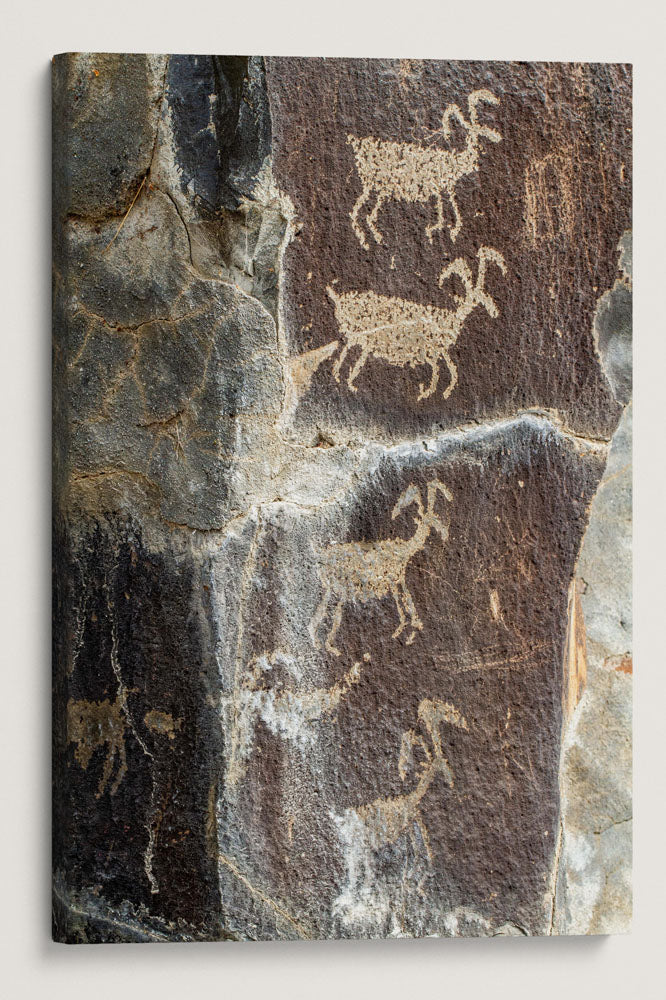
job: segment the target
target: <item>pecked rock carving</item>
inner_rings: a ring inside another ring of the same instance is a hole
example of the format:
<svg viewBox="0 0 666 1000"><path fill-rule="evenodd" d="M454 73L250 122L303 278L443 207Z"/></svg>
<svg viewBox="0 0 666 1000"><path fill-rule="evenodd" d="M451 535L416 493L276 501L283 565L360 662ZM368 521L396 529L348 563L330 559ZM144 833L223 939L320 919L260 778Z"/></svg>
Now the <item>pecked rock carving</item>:
<svg viewBox="0 0 666 1000"><path fill-rule="evenodd" d="M86 770L96 750L105 748L106 752L103 769L96 792L97 799L104 794L116 766L116 775L109 789L110 796L114 796L127 772L127 759L125 747L125 692L121 691L115 701L111 702L107 699L97 702L70 699L67 705L67 729L69 741L76 743L75 758L79 765Z"/></svg>
<svg viewBox="0 0 666 1000"><path fill-rule="evenodd" d="M415 504L417 512L414 522L416 529L409 539L389 539L366 543L358 542L331 545L322 553L319 568L324 594L311 625L311 633L316 644L319 630L328 618L331 604L336 601L330 626L325 642L325 649L337 656L341 653L332 643L341 624L344 605L350 602L364 603L380 599L389 594L393 597L400 621L391 638L397 638L407 626L407 615L412 631L406 642L412 644L417 630L421 630L423 626L406 583L406 571L413 556L423 549L431 532L438 531L443 542L448 541L449 527L434 510L438 494L451 503L453 497L448 488L437 480L432 480L427 487L427 501L425 510L421 490L411 484L398 499L391 514L393 520L404 510Z"/></svg>
<svg viewBox="0 0 666 1000"><path fill-rule="evenodd" d="M415 855L419 850L415 836L415 828L419 831L428 860L432 860L431 848L428 834L420 809L423 800L438 777L442 777L449 788L454 787L454 776L448 761L443 754L440 727L445 723L467 731L469 727L466 720L452 704L424 698L418 707L418 719L430 743L412 728L403 733L398 763L399 778L404 782L410 765L414 765L414 752L418 747L425 757L418 764L419 775L416 786L408 793L386 798L378 798L367 804L333 815L345 856L347 871L347 883L344 891L334 904L334 910L346 920L353 918L359 900L364 900L371 892L375 881L374 858L381 849L394 843L404 835L409 836Z"/></svg>
<svg viewBox="0 0 666 1000"><path fill-rule="evenodd" d="M426 228L428 239L432 244L433 234L444 227L444 212L442 192L446 192L456 220L450 227L450 241L455 242L462 225L462 218L455 197L456 187L460 179L478 170L480 155L480 139L485 138L495 143L501 141L501 135L496 131L478 122L478 104L482 102L497 105L500 99L487 90L481 89L470 93L468 98L469 120L465 118L457 104L449 104L443 113L440 132L445 140L449 140L452 119L456 119L468 134L463 150L441 150L412 143L391 142L370 137L358 138L349 134L348 139L354 150L357 172L363 188L350 214L355 234L363 247L369 250L369 243L358 221L360 208L374 197L374 206L365 219L376 243L382 243L384 237L375 224L379 210L386 200L400 200L412 203L436 199L437 221Z"/></svg>
<svg viewBox="0 0 666 1000"><path fill-rule="evenodd" d="M626 930L630 917L631 848L630 715L631 69L623 65L97 54L65 54L54 59L53 360L53 907L55 939L67 942L253 940L574 933Z"/></svg>
<svg viewBox="0 0 666 1000"><path fill-rule="evenodd" d="M252 751L253 729L259 718L274 734L304 746L312 744L316 738L314 723L333 714L353 686L359 684L363 664L359 660L337 681L327 688L316 688L275 686L267 684L267 678L278 664L283 664L295 674L293 658L279 650L275 650L270 654L263 654L250 663L239 694L240 706L235 706L237 736L226 780L229 785L236 785L245 772L245 763ZM362 659L366 664L371 658L367 652Z"/></svg>
<svg viewBox="0 0 666 1000"><path fill-rule="evenodd" d="M439 280L440 288L451 275L458 275L465 289L465 296L455 296L456 307L453 311L379 295L372 291L339 293L330 285L326 290L334 304L336 319L345 342L333 367L334 378L339 383L342 365L350 350L360 346L362 352L348 373L347 384L351 392L358 392L354 382L370 356L382 359L401 367L428 364L431 370L431 380L429 386L419 385L418 401L428 398L436 391L439 380L439 366L442 359L448 368L450 380L441 397L447 400L458 382L457 368L449 354L461 333L466 319L478 305L482 305L493 319L500 315L497 306L484 287L487 263L493 263L506 275L506 266L501 253L489 247L481 247L477 254L479 260L477 278L475 284L468 264L460 257L442 271Z"/></svg>

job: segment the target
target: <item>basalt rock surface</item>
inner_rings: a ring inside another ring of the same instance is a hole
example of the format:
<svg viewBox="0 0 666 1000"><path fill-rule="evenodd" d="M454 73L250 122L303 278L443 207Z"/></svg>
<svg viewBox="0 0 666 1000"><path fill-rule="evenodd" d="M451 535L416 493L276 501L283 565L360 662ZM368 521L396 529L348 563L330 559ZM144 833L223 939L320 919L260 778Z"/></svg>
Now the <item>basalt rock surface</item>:
<svg viewBox="0 0 666 1000"><path fill-rule="evenodd" d="M80 54L54 58L54 166L54 938L70 942L596 933L627 929L630 918L630 680L631 74L627 66Z"/></svg>

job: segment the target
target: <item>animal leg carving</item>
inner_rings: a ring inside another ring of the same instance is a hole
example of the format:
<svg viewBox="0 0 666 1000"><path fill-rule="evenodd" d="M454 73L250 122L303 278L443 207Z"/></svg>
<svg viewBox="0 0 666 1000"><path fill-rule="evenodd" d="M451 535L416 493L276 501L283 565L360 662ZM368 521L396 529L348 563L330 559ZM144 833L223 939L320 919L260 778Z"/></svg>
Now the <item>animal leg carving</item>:
<svg viewBox="0 0 666 1000"><path fill-rule="evenodd" d="M391 588L391 593L394 598L400 619L400 623L398 627L393 633L392 638L397 638L402 632L407 624L402 604L402 597L401 597L399 585L396 585Z"/></svg>
<svg viewBox="0 0 666 1000"><path fill-rule="evenodd" d="M367 218L367 224L373 235L377 243L381 244L383 241L383 236L382 234L375 225L377 215L381 206L386 199L386 195L378 194L374 207Z"/></svg>
<svg viewBox="0 0 666 1000"><path fill-rule="evenodd" d="M96 794L96 798L100 798L104 791L113 771L116 755L116 750L115 746L111 746L105 760L102 774ZM115 791L118 783L116 779L111 790L112 795Z"/></svg>
<svg viewBox="0 0 666 1000"><path fill-rule="evenodd" d="M119 749L120 761L120 766L118 770L113 784L110 790L110 794L114 795L118 789L127 771L127 767L126 754L124 744L121 744ZM116 751L114 749L114 760ZM109 768L109 776L111 770Z"/></svg>
<svg viewBox="0 0 666 1000"><path fill-rule="evenodd" d="M455 216L455 223L450 229L450 237L452 242L455 242L458 234L462 226L462 219L455 197L455 190L452 190L448 192L449 194L449 200Z"/></svg>
<svg viewBox="0 0 666 1000"><path fill-rule="evenodd" d="M333 618L332 625L327 637L325 645L326 650L336 656L341 656L341 651L331 644L341 624L343 609L343 602L340 598L336 607Z"/></svg>
<svg viewBox="0 0 666 1000"><path fill-rule="evenodd" d="M432 862L432 855L428 832L421 814L419 810L416 810L415 821L418 826L428 857L429 861Z"/></svg>
<svg viewBox="0 0 666 1000"><path fill-rule="evenodd" d="M350 371L347 380L347 385L352 392L356 392L358 391L357 387L353 384L358 375L366 362L370 352L369 348L363 348L359 358Z"/></svg>
<svg viewBox="0 0 666 1000"><path fill-rule="evenodd" d="M407 641L407 645L411 645L415 637L415 630L422 630L423 624L418 615L411 595L403 580L401 584L403 594L403 598L406 609L410 617L410 623L413 630Z"/></svg>
<svg viewBox="0 0 666 1000"><path fill-rule="evenodd" d="M415 858L418 857L419 849L415 833L416 818L414 818L414 822L410 824L408 834L409 840L411 844L412 850Z"/></svg>
<svg viewBox="0 0 666 1000"><path fill-rule="evenodd" d="M420 391L418 397L418 401L429 397L434 393L437 387L439 378L439 364L436 360L430 362L431 370L431 378L430 385L425 389L422 383L418 386Z"/></svg>
<svg viewBox="0 0 666 1000"><path fill-rule="evenodd" d="M426 228L426 234L431 244L432 244L434 231L435 232L443 229L444 223L444 214L442 197L439 191L436 196L437 214L437 219L436 223Z"/></svg>
<svg viewBox="0 0 666 1000"><path fill-rule="evenodd" d="M443 357L449 371L451 378L450 384L442 394L442 399L447 399L451 394L457 383L458 378L457 373L457 368L450 358L448 354L444 354Z"/></svg>
<svg viewBox="0 0 666 1000"><path fill-rule="evenodd" d="M358 214L361 207L369 198L371 190L364 188L356 202L350 214L353 229L361 245L367 250L369 250L369 244L358 222Z"/></svg>

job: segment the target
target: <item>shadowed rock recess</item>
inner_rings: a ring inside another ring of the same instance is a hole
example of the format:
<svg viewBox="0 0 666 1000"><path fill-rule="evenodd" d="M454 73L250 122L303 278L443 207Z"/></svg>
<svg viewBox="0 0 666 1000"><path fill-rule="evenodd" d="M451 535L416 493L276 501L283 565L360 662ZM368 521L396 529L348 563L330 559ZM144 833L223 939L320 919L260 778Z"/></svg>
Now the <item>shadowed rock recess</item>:
<svg viewBox="0 0 666 1000"><path fill-rule="evenodd" d="M54 683L53 830L54 938L66 942L532 935L625 931L631 919L631 72L629 66L388 60L74 54L53 59Z"/></svg>

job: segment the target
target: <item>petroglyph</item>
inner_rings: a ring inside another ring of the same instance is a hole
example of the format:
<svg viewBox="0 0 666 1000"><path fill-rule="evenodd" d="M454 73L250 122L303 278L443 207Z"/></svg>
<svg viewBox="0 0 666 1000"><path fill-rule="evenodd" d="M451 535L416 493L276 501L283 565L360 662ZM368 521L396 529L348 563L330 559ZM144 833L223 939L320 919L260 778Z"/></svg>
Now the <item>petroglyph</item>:
<svg viewBox="0 0 666 1000"><path fill-rule="evenodd" d="M443 917L443 925L446 932L453 937L465 935L485 935L493 933L493 925L487 918L467 906L460 906L446 912ZM518 934L523 933L516 928L511 930L508 925L504 925L495 932L497 935Z"/></svg>
<svg viewBox="0 0 666 1000"><path fill-rule="evenodd" d="M337 657L341 652L332 644L341 623L344 605L351 602L364 603L380 599L390 594L394 599L400 622L392 637L397 638L407 626L407 615L412 631L406 643L413 643L416 631L423 627L406 582L406 571L412 557L423 549L431 531L438 531L444 543L448 540L449 526L434 512L435 503L438 493L452 502L452 495L446 486L434 478L427 486L427 502L425 510L421 491L411 483L397 501L392 513L392 520L414 503L417 509L415 533L408 539L399 538L368 542L333 543L320 554L319 572L324 594L311 624L311 635L318 646L317 632L327 618L331 604L336 601L331 624L324 647Z"/></svg>
<svg viewBox="0 0 666 1000"><path fill-rule="evenodd" d="M361 354L348 373L347 384L352 392L356 392L355 380L371 355L398 367L429 365L431 370L430 384L426 387L420 383L418 401L429 397L438 389L440 361L445 361L450 377L449 384L442 394L443 399L449 398L458 381L457 368L449 354L461 333L466 319L479 304L495 319L499 314L497 306L484 287L487 264L492 262L506 275L506 266L501 253L489 247L481 247L477 254L479 262L476 283L466 262L458 257L442 271L439 281L440 286L453 275L457 275L465 288L465 296L455 296L456 309L449 310L396 298L379 295L372 291L339 293L329 286L327 292L334 304L337 323L345 342L333 368L333 376L339 382L343 363L350 349L361 347Z"/></svg>
<svg viewBox="0 0 666 1000"><path fill-rule="evenodd" d="M504 671L527 671L535 669L539 662L538 655L551 648L549 643L535 643L526 648L519 644L511 644L505 647L492 646L460 652L453 652L446 654L438 654L433 658L438 667L452 674L471 672Z"/></svg>
<svg viewBox="0 0 666 1000"><path fill-rule="evenodd" d="M119 656L118 624L116 610L109 581L105 579L103 587L106 597L106 603L111 625L111 645L110 656L111 666L118 685L118 693L116 704L122 713L131 732L145 755L152 761L152 786L149 818L147 823L148 841L144 854L144 869L153 894L159 892L159 887L153 871L153 860L156 838L156 829L157 809L156 802L158 778L153 754L140 734L129 710L127 700L128 690L123 679Z"/></svg>
<svg viewBox="0 0 666 1000"><path fill-rule="evenodd" d="M176 732L181 730L182 726L182 719L174 719L171 714L156 709L152 709L145 714L144 719L145 726L154 733L158 735L164 735L171 741L175 739Z"/></svg>
<svg viewBox="0 0 666 1000"><path fill-rule="evenodd" d="M264 654L250 661L248 672L240 689L237 719L238 732L235 757L227 778L227 784L236 784L244 772L244 765L252 751L254 728L257 719L261 719L273 734L303 747L311 745L316 737L312 724L334 713L343 699L360 680L362 665L359 660L337 681L329 687L284 689L281 682L273 686L267 686L266 681L276 667L284 667L293 676L299 676L303 668L292 656L276 649L270 654ZM367 664L371 655L365 652L363 659Z"/></svg>
<svg viewBox="0 0 666 1000"><path fill-rule="evenodd" d="M377 799L367 804L348 808L341 814L331 813L342 847L346 868L346 885L334 904L333 910L347 924L379 910L372 897L377 890L377 875L374 862L376 853L397 842L400 837L407 835L417 858L420 852L415 835L417 828L429 863L432 857L428 832L420 810L422 801L438 776L442 776L450 789L454 784L453 772L443 752L440 728L444 723L469 731L467 721L451 703L424 698L418 706L418 721L425 735L410 729L403 733L398 762L398 772L403 783L412 768L421 770L415 787L406 794ZM415 755L417 748L423 756L417 766Z"/></svg>
<svg viewBox="0 0 666 1000"><path fill-rule="evenodd" d="M573 236L576 216L574 204L574 161L568 150L560 150L548 154L544 157L529 164L525 170L525 224L524 231L528 242L534 248L563 234L570 240Z"/></svg>
<svg viewBox="0 0 666 1000"><path fill-rule="evenodd" d="M460 178L478 171L481 152L480 139L485 138L495 143L501 141L501 135L495 130L480 124L477 117L477 106L481 102L497 105L500 100L488 90L480 89L468 94L469 121L465 118L457 104L449 104L443 113L441 129L435 130L448 142L450 135L452 119L456 119L467 133L465 146L461 150L451 149L446 150L410 143L381 140L373 137L359 138L349 134L347 141L353 146L358 174L363 188L350 214L354 231L363 248L369 249L369 243L358 220L359 210L374 198L374 205L366 218L367 227L377 243L382 243L384 237L376 225L377 215L384 202L392 200L414 203L436 199L437 221L425 229L431 243L433 234L444 227L444 211L442 192L446 192L456 220L449 226L451 241L455 242L462 225L462 218L454 195Z"/></svg>
<svg viewBox="0 0 666 1000"><path fill-rule="evenodd" d="M361 663L357 660L341 679L328 688L282 690L263 686L266 674L281 660L285 660L285 654L276 651L269 656L259 657L244 687L250 695L250 705L273 732L293 741L312 740L306 727L311 723L333 713L352 686L359 682L361 674ZM370 656L366 652L364 660L369 662Z"/></svg>
<svg viewBox="0 0 666 1000"><path fill-rule="evenodd" d="M67 706L67 729L68 741L77 744L74 753L75 759L85 771L97 749L106 747L106 756L102 773L95 797L100 798L104 793L112 774L117 756L119 760L115 778L109 790L112 797L116 793L127 771L127 764L124 735L125 731L124 690L118 696L115 702L111 702L107 699L97 702L69 699Z"/></svg>
<svg viewBox="0 0 666 1000"><path fill-rule="evenodd" d="M308 388L315 373L324 361L334 353L337 348L337 342L334 341L290 359L289 364L290 385L296 396L303 394Z"/></svg>

